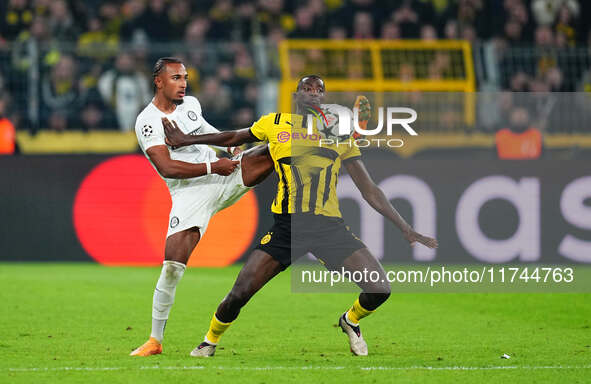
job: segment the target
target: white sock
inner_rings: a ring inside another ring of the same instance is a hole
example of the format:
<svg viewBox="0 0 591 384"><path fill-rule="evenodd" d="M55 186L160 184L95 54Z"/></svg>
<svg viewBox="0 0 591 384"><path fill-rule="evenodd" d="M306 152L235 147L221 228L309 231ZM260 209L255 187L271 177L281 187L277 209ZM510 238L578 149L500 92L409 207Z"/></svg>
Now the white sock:
<svg viewBox="0 0 591 384"><path fill-rule="evenodd" d="M186 266L180 262L164 260L163 267L154 292L152 312L152 327L151 336L162 343L165 326L174 300L176 288L184 273Z"/></svg>

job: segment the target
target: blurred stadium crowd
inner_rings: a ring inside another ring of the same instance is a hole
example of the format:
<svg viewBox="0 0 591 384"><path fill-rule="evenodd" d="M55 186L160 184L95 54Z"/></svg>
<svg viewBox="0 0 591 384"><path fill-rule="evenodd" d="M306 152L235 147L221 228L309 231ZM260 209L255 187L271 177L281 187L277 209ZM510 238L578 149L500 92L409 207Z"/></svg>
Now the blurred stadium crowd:
<svg viewBox="0 0 591 384"><path fill-rule="evenodd" d="M285 38L374 39L419 39L427 41L439 39L464 39L472 42L475 56L487 45L496 51L499 86L515 91L562 91L591 90L591 77L588 48L591 43L591 2L580 0L254 0L247 1L226 0L4 0L0 6L0 116L7 116L17 128L64 130L118 129L123 131L132 130L136 115L151 98L151 66L157 57L173 55L184 59L190 76L189 92L197 95L203 106L205 117L213 124L222 129L249 125L257 116L261 79L277 79L281 76L276 51L278 42ZM486 73L478 78L480 88L491 75ZM266 55L261 56L256 44L266 47ZM403 66L399 72L400 79L407 75Z"/></svg>

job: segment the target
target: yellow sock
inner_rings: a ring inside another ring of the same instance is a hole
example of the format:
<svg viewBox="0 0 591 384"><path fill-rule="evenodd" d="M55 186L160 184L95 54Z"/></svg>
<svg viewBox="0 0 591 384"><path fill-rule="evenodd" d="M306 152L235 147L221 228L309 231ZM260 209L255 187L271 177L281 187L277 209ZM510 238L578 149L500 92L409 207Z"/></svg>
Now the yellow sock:
<svg viewBox="0 0 591 384"><path fill-rule="evenodd" d="M349 321L350 322L354 325L356 326L358 325L360 320L374 312L363 308L359 302L358 298L354 303L352 307L348 310L346 316Z"/></svg>
<svg viewBox="0 0 591 384"><path fill-rule="evenodd" d="M206 335L206 342L213 344L218 344L219 340L222 335L231 324L231 322L227 323L224 323L218 320L215 314L214 314L210 323L209 329Z"/></svg>

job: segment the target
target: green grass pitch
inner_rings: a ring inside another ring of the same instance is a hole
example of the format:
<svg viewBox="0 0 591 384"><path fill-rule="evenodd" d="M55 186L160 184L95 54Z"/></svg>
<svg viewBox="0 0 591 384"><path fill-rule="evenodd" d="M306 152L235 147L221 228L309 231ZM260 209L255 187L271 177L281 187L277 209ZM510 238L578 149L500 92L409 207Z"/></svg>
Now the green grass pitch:
<svg viewBox="0 0 591 384"><path fill-rule="evenodd" d="M176 299L166 330L163 355L146 358L129 358L128 353L146 340L149 335L152 293L160 268L105 267L92 264L0 264L0 280L2 284L2 302L0 350L0 383L131 383L238 382L273 383L298 381L320 383L369 382L437 382L504 383L539 382L582 383L591 381L591 294L394 294L376 313L361 322L370 351L368 358L350 355L346 338L336 326L337 318L355 299L355 294L297 294L290 291L290 273L283 273L256 295L225 334L215 357L207 359L191 358L188 353L201 341L213 312L234 281L240 266L222 269L188 269L177 290ZM508 360L499 358L504 352L512 357Z"/></svg>

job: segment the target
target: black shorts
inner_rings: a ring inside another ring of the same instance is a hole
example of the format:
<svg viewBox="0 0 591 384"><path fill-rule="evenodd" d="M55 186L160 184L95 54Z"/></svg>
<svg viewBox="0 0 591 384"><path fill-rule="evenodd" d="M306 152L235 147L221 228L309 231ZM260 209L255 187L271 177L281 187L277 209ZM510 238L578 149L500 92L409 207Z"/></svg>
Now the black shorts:
<svg viewBox="0 0 591 384"><path fill-rule="evenodd" d="M308 252L312 253L317 259L330 269L339 268L345 259L354 252L367 246L357 237L353 234L345 224L342 218L308 214L274 214L275 222L256 248L268 253L282 265L285 270L292 262L303 256Z"/></svg>

